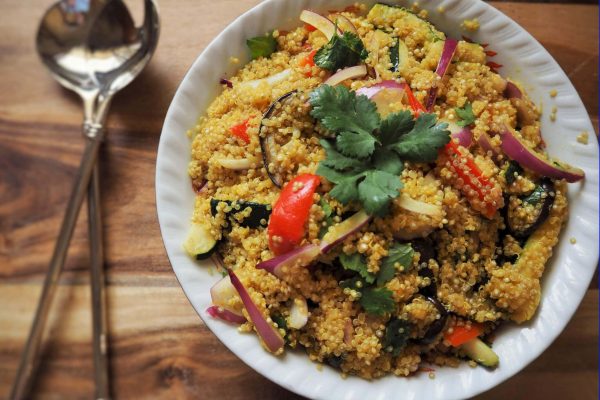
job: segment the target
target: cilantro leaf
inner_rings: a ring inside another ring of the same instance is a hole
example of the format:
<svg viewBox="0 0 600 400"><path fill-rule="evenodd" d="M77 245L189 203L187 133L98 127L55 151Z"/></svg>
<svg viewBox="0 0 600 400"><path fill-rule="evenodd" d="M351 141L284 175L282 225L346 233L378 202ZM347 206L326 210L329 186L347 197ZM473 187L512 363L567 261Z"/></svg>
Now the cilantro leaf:
<svg viewBox="0 0 600 400"><path fill-rule="evenodd" d="M367 270L367 265L364 256L358 253L349 254L342 253L339 257L340 262L344 269L354 271L358 273L366 282L370 284L375 281L375 276Z"/></svg>
<svg viewBox="0 0 600 400"><path fill-rule="evenodd" d="M412 130L408 133L400 137L397 142L389 147L398 153L401 157L410 161L421 162L434 162L438 155L438 150L447 144L450 140L450 133L447 129L447 123L436 124L436 116L433 114L422 113L418 117Z"/></svg>
<svg viewBox="0 0 600 400"><path fill-rule="evenodd" d="M364 279L359 276L354 276L354 277L344 280L339 283L339 286L343 289L347 288L361 292L364 288L364 284L363 280ZM360 282L360 284L357 283Z"/></svg>
<svg viewBox="0 0 600 400"><path fill-rule="evenodd" d="M365 178L358 186L358 196L366 212L370 215L384 216L388 210L390 201L399 195L399 191L402 187L402 183L399 177L384 171L372 170L365 173Z"/></svg>
<svg viewBox="0 0 600 400"><path fill-rule="evenodd" d="M371 134L363 132L358 133L346 132L342 132L337 137L336 142L337 146L343 153L353 157L364 158L372 154L375 148L376 139Z"/></svg>
<svg viewBox="0 0 600 400"><path fill-rule="evenodd" d="M410 111L405 110L400 112L390 114L387 118L381 121L379 133L380 140L383 146L386 146L394 143L404 134L411 131L414 126L414 121Z"/></svg>
<svg viewBox="0 0 600 400"><path fill-rule="evenodd" d="M323 138L320 142L321 146L325 149L326 153L326 159L323 160L322 164L329 167L339 170L344 170L349 169L353 170L357 169L361 170L365 168L365 163L355 158L348 157L337 151L333 145L328 141Z"/></svg>
<svg viewBox="0 0 600 400"><path fill-rule="evenodd" d="M383 341L383 346L386 351L389 350L392 354L395 357L399 355L406 345L410 336L411 326L409 322L405 320L396 318L392 320L387 324L385 334Z"/></svg>
<svg viewBox="0 0 600 400"><path fill-rule="evenodd" d="M362 60L367 59L368 53L358 35L351 32L344 32L343 35L334 35L327 44L319 49L314 56L314 61L317 66L330 71L335 71L342 68L356 65Z"/></svg>
<svg viewBox="0 0 600 400"><path fill-rule="evenodd" d="M377 148L373 154L373 166L378 170L384 171L394 175L399 176L403 169L403 164L398 155L392 151L385 148L381 147Z"/></svg>
<svg viewBox="0 0 600 400"><path fill-rule="evenodd" d="M522 167L516 162L517 161L511 160L506 170L504 175L507 183L508 185L512 185L516 179L518 177L515 175L520 175L524 172L523 171Z"/></svg>
<svg viewBox="0 0 600 400"><path fill-rule="evenodd" d="M312 107L311 114L313 117L319 119L326 128L336 133L345 132L364 133L371 134L379 125L380 121L380 117L377 111L375 103L363 95L356 96L355 92L351 91L343 85L332 87L328 85L323 85L311 92L309 101Z"/></svg>
<svg viewBox="0 0 600 400"><path fill-rule="evenodd" d="M382 261L377 278L377 285L383 285L393 278L397 270L404 272L409 270L412 265L414 252L413 248L410 244L396 243L388 249L388 255ZM398 268L396 268L396 264L398 264Z"/></svg>
<svg viewBox="0 0 600 400"><path fill-rule="evenodd" d="M319 204L321 207L324 214L324 218L323 220L324 224L322 224L319 234L320 239L325 235L328 230L330 226L334 224L333 209L329 203L322 198Z"/></svg>
<svg viewBox="0 0 600 400"><path fill-rule="evenodd" d="M455 111L457 115L460 119L457 123L458 126L464 127L470 125L474 123L476 118L472 110L472 105L471 103L467 103L464 107L465 108L455 108Z"/></svg>
<svg viewBox="0 0 600 400"><path fill-rule="evenodd" d="M386 288L374 288L370 287L363 290L359 302L367 313L381 316L386 313L390 313L395 310L396 304L392 295L392 291Z"/></svg>
<svg viewBox="0 0 600 400"><path fill-rule="evenodd" d="M252 60L262 57L268 57L277 50L277 41L273 36L271 31L265 36L260 36L248 39L246 42L247 46L249 48Z"/></svg>
<svg viewBox="0 0 600 400"><path fill-rule="evenodd" d="M328 193L333 197L345 204L355 201L359 198L358 179L362 177L362 175L356 175L345 178L338 182L336 182L336 186Z"/></svg>

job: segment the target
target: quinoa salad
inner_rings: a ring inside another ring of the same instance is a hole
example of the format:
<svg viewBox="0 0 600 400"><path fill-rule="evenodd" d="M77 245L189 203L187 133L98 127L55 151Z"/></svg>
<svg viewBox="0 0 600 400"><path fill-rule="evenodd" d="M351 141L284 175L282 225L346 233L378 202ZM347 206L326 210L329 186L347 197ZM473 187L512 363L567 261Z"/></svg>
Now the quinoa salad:
<svg viewBox="0 0 600 400"><path fill-rule="evenodd" d="M305 9L299 16L298 27L289 31L277 30L246 40L252 60L233 76L221 79L222 91L191 130L192 146L189 173L196 196L190 231L183 246L193 259L211 259L222 277L211 289L212 304L206 312L242 333L255 333L265 350L280 358L291 349L303 350L314 363L330 365L344 374L373 379L390 374L406 376L440 366L457 366L462 362L491 369L503 362L493 350L494 331L502 324L520 324L534 317L542 296L541 278L568 215L567 183L584 179L583 171L547 155L541 131L540 112L519 83L501 75L503 66L493 61L493 46L448 36L427 21L427 11L378 3L371 7L357 3L347 8L322 14ZM478 29L477 20L464 21L462 29Z"/></svg>

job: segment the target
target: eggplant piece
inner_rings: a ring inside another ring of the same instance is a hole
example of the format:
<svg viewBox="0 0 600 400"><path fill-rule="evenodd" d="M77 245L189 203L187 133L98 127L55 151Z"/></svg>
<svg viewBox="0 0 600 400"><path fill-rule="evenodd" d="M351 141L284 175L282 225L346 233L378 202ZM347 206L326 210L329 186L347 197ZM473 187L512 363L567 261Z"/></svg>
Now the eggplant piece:
<svg viewBox="0 0 600 400"><path fill-rule="evenodd" d="M426 296L427 300L434 305L440 314L440 318L436 320L431 324L423 337L419 341L420 344L428 345L434 342L437 336L441 333L444 328L446 324L449 312L446 309L436 297L432 297Z"/></svg>
<svg viewBox="0 0 600 400"><path fill-rule="evenodd" d="M506 224L510 233L517 239L524 239L530 236L548 217L551 209L554 203L555 195L555 189L554 184L550 179L544 178L529 195L520 198L523 204L534 206L538 214L534 221L530 224L522 228L517 227L517 221L514 220L513 212L510 208L510 203L508 203L505 217L506 219Z"/></svg>
<svg viewBox="0 0 600 400"><path fill-rule="evenodd" d="M259 139L264 167L270 179L276 187L281 188L283 182L269 169L269 165L274 157L274 155L271 149L274 139L271 135L266 136L262 135L263 121L272 117L278 103L283 103L293 95L297 93L296 89L281 96L272 103L263 115L259 128Z"/></svg>
<svg viewBox="0 0 600 400"><path fill-rule="evenodd" d="M436 258L435 249L431 240L425 239L416 239L410 242L414 250L420 253L420 257L419 264L428 263L432 259ZM422 277L429 277L431 282L428 286L420 288L419 292L426 297L435 297L437 294L437 286L435 282L435 278L432 270L428 267L419 268L418 275Z"/></svg>
<svg viewBox="0 0 600 400"><path fill-rule="evenodd" d="M228 218L232 223L237 223L241 226L253 228L263 227L267 225L271 212L271 205L245 201L237 201L214 199L214 198L210 200L211 211L211 215L214 216L217 214L217 206L221 203L226 203L229 207L234 203L234 208L226 214ZM235 216L235 215L245 210L247 207L251 207L251 213L239 223Z"/></svg>
<svg viewBox="0 0 600 400"><path fill-rule="evenodd" d="M523 169L516 161L512 160L509 163L507 168L504 174L505 178L506 181L508 185L512 185L516 179L516 175L520 175L523 173Z"/></svg>

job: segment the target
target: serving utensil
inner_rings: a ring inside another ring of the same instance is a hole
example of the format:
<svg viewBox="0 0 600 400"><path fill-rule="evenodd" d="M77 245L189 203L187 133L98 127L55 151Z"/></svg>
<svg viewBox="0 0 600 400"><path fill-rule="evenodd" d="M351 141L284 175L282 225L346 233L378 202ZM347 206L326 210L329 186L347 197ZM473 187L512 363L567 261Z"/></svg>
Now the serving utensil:
<svg viewBox="0 0 600 400"><path fill-rule="evenodd" d="M100 213L98 169L96 163L98 150L105 133L103 125L113 96L133 80L148 63L157 45L159 33L158 9L154 0L145 0L144 22L140 28L136 28L126 6L121 0L90 0L86 3L59 1L49 8L43 18L38 31L36 42L38 53L53 77L63 86L77 93L82 98L84 113L83 133L86 138L86 144L52 257L34 319L11 393L11 399L21 399L27 397L49 309L66 256L68 247L88 185L89 200L88 202L93 320L94 364L97 400L109 398L108 370L106 352L106 317L104 305L104 284Z"/></svg>

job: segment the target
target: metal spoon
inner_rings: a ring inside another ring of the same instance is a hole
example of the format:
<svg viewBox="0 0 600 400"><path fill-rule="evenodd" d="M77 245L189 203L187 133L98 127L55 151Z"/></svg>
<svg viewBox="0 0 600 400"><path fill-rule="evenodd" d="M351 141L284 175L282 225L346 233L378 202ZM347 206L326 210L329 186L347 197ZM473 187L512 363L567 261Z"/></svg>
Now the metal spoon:
<svg viewBox="0 0 600 400"><path fill-rule="evenodd" d="M74 7L66 1L59 1L47 11L40 25L36 41L38 53L52 75L61 85L76 92L83 99L84 113L83 133L87 138L86 145L51 261L34 319L11 393L11 399L27 398L49 308L66 255L68 247L90 178L94 175L89 191L90 241L92 264L92 283L94 338L94 359L96 383L96 398L107 399L109 395L106 356L106 328L103 301L102 251L97 168L95 166L99 146L104 136L103 126L112 97L135 78L147 64L156 47L159 34L158 10L154 0L145 0L144 23L139 29L135 29L129 12L121 0L90 0Z"/></svg>

